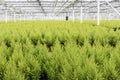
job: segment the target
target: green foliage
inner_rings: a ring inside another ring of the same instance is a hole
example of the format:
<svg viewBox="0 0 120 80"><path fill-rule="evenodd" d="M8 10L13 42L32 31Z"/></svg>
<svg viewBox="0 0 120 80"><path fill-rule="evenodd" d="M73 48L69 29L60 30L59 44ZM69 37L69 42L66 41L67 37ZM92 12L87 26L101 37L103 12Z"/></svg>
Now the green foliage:
<svg viewBox="0 0 120 80"><path fill-rule="evenodd" d="M7 23L1 22L0 27L0 76L0 80L120 80L120 33L119 28L120 26L119 21L103 21L102 20L100 28L95 25L95 21L85 21L81 25L78 20L74 22L70 21L64 22L66 21L20 21L22 22L17 21L16 23L10 22ZM112 29L114 28L118 28L116 30ZM107 24L105 23L108 22Z"/></svg>

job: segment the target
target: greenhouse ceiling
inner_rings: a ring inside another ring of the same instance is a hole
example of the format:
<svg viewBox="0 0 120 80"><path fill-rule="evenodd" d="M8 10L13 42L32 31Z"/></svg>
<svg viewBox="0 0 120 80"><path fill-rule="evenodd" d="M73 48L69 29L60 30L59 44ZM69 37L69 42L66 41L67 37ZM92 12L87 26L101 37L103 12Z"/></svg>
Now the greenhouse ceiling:
<svg viewBox="0 0 120 80"><path fill-rule="evenodd" d="M83 13L96 13L97 11L97 0L0 0L0 14L5 14L3 13L7 10L9 14L12 14L14 12L19 14L21 13L25 14L23 13L39 14L43 14L45 15L52 14L59 15L63 13L72 13L73 10L73 8L75 13L80 13L80 8L82 5L83 9ZM99 0L100 2L100 12L103 13L108 13L106 12L112 13L117 11L120 12L120 0ZM113 7L115 9L112 9ZM112 5L112 8L111 7Z"/></svg>

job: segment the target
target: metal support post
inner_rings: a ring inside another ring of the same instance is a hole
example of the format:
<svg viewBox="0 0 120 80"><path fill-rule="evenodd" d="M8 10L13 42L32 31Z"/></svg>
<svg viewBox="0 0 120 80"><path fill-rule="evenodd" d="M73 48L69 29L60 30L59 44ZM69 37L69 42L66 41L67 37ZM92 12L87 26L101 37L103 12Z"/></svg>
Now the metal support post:
<svg viewBox="0 0 120 80"><path fill-rule="evenodd" d="M80 16L80 21L82 25L83 19L83 9L81 4L81 9L80 13L81 11Z"/></svg>
<svg viewBox="0 0 120 80"><path fill-rule="evenodd" d="M15 11L13 16L14 18L14 22L16 22L16 16Z"/></svg>
<svg viewBox="0 0 120 80"><path fill-rule="evenodd" d="M5 11L5 21L7 24L8 20L8 13L6 9Z"/></svg>
<svg viewBox="0 0 120 80"><path fill-rule="evenodd" d="M20 12L20 16L19 17L21 22L22 20L22 14Z"/></svg>
<svg viewBox="0 0 120 80"><path fill-rule="evenodd" d="M23 14L24 18L24 22L26 19L26 13Z"/></svg>
<svg viewBox="0 0 120 80"><path fill-rule="evenodd" d="M72 9L73 13L72 11L73 15L73 23L75 20L75 16L74 5L73 7L73 11Z"/></svg>
<svg viewBox="0 0 120 80"><path fill-rule="evenodd" d="M97 24L99 27L100 23L100 2L101 1L97 0Z"/></svg>

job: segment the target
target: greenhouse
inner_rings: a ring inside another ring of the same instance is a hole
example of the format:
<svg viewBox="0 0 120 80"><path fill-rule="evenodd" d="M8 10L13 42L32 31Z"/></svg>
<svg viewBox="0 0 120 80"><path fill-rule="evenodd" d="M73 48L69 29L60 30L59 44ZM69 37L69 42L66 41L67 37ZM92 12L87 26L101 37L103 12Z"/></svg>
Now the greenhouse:
<svg viewBox="0 0 120 80"><path fill-rule="evenodd" d="M120 0L0 0L0 80L120 80Z"/></svg>

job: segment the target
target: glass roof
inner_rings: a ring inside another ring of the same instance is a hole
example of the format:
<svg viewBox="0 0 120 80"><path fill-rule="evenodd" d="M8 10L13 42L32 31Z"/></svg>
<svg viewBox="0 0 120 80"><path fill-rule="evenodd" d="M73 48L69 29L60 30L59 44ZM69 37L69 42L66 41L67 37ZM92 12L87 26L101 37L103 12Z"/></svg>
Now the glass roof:
<svg viewBox="0 0 120 80"><path fill-rule="evenodd" d="M2 13L4 14L3 10L4 12L4 10L8 10L9 13L14 13L12 12L20 13L24 13L22 14L26 13L39 14L46 14L44 15L51 14L57 14L61 13L59 14L66 13L72 13L72 12L74 8L75 13L80 13L80 8L82 5L83 9L83 13L96 13L97 9L97 0L0 0L1 8L0 6L1 15ZM105 1L108 1L113 7L114 8L120 12L120 0L100 0L102 2L100 3L101 9L100 7L101 11L100 9L101 13L111 12L110 13L114 12L111 8L111 6L107 4L107 2Z"/></svg>

